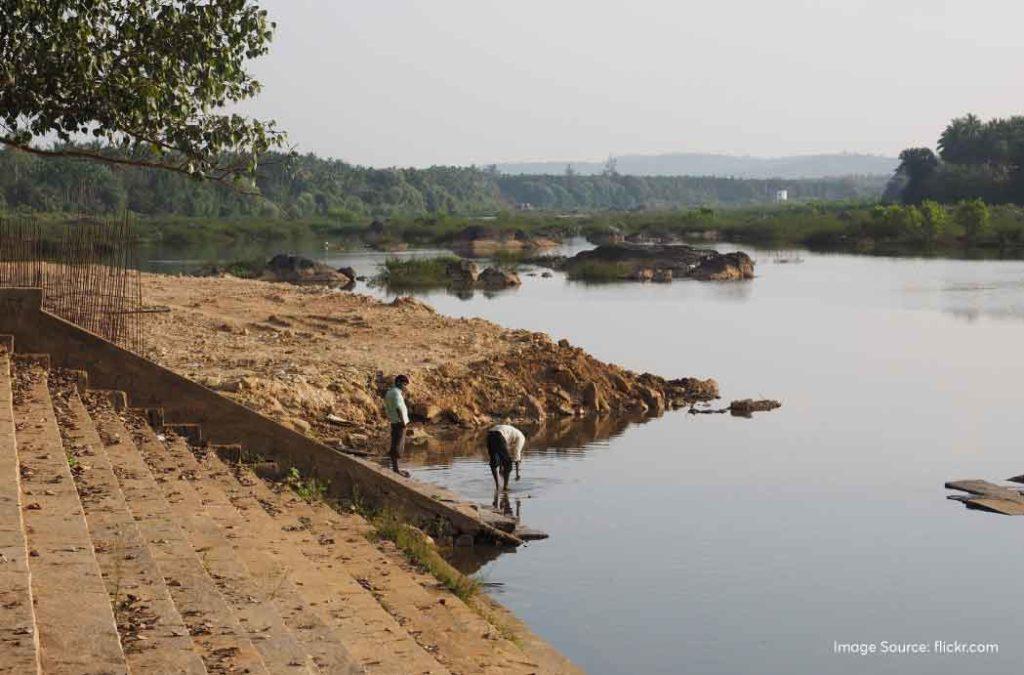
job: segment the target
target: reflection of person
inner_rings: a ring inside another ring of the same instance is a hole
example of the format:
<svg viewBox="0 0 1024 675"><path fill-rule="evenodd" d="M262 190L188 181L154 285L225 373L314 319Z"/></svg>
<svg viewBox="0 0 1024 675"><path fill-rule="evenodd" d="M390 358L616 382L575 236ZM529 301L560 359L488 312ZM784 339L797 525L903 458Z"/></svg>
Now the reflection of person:
<svg viewBox="0 0 1024 675"><path fill-rule="evenodd" d="M399 470L398 461L404 448L406 429L409 422L409 416L403 393L409 382L409 378L405 375L398 375L394 381L394 386L387 391L385 397L385 409L390 423L391 437L389 455L392 470L397 473L404 473Z"/></svg>
<svg viewBox="0 0 1024 675"><path fill-rule="evenodd" d="M517 480L520 478L519 471L522 459L522 452L526 442L525 437L521 431L511 425L501 424L493 427L488 431L486 440L490 466L496 489L499 489L498 473L500 468L503 484L503 489L507 491L509 479L514 462L516 468Z"/></svg>
<svg viewBox="0 0 1024 675"><path fill-rule="evenodd" d="M493 502L494 509L498 510L503 514L514 518L517 522L520 520L521 508L521 500L517 498L515 504L515 509L512 508L508 492L500 492L496 491Z"/></svg>

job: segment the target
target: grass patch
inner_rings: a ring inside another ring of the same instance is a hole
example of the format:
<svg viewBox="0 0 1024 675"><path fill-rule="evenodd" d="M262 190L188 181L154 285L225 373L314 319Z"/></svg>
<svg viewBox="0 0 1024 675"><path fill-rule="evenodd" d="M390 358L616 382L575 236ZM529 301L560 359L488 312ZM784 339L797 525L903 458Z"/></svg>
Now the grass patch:
<svg viewBox="0 0 1024 675"><path fill-rule="evenodd" d="M626 263L620 262L585 261L568 267L567 272L568 279L595 282L607 282L627 279L632 271L632 266Z"/></svg>
<svg viewBox="0 0 1024 675"><path fill-rule="evenodd" d="M405 287L423 287L442 286L448 284L448 276L447 271L448 265L459 260L453 256L440 256L429 258L389 258L383 264L379 279L390 286Z"/></svg>
<svg viewBox="0 0 1024 675"><path fill-rule="evenodd" d="M392 511L382 510L368 518L372 528L371 537L378 540L387 540L393 542L404 555L413 563L436 578L449 590L463 601L467 601L479 592L479 585L477 581L464 575L443 559L434 546L421 531L404 522Z"/></svg>
<svg viewBox="0 0 1024 675"><path fill-rule="evenodd" d="M317 480L314 476L304 480L296 467L291 467L285 479L285 483L301 498L308 503L312 503L325 500L327 493L327 484Z"/></svg>

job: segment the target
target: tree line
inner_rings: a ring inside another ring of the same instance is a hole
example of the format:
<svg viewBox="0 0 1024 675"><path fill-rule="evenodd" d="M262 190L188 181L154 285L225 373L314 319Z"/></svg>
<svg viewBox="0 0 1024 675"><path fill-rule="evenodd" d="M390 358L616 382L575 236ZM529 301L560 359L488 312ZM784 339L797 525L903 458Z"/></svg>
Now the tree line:
<svg viewBox="0 0 1024 675"><path fill-rule="evenodd" d="M875 200L882 191L884 179L872 177L802 180L761 180L703 177L629 176L612 173L584 177L569 170L563 175L503 175L491 167L370 168L315 156L270 152L260 156L254 194L215 182L193 180L183 175L152 168L128 167L63 158L46 158L13 149L0 150L0 208L7 211L112 213L126 209L142 215L215 218L254 217L276 219L327 218L341 223L390 216L491 214L519 208L566 211L678 209L704 205L739 206L773 201L776 190L786 189L791 200ZM118 152L111 149L88 146L91 152Z"/></svg>
<svg viewBox="0 0 1024 675"><path fill-rule="evenodd" d="M918 205L926 200L948 203L979 199L991 204L1024 204L1024 115L983 121L975 115L969 114L952 120L940 135L937 145L938 153L927 147L907 148L900 155L900 165L886 189L886 200Z"/></svg>

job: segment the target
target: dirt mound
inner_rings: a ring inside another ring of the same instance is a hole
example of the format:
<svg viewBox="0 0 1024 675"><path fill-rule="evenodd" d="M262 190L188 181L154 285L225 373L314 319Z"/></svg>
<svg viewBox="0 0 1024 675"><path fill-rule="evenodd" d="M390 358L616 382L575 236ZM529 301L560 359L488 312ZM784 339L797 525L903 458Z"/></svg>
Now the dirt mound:
<svg viewBox="0 0 1024 675"><path fill-rule="evenodd" d="M325 438L341 439L350 447L376 449L386 425L380 394L394 376L403 372L412 378L407 398L415 414L427 424L475 428L508 418L524 423L612 414L651 415L692 402L717 398L715 381L692 378L669 380L647 373L639 374L602 362L564 341L555 344L546 334L504 329L485 320L446 318L421 301L402 296L387 304L366 296L310 286L295 286L228 278L201 278L143 275L148 300L168 306L173 311L151 317L149 356L169 367L297 429Z"/></svg>

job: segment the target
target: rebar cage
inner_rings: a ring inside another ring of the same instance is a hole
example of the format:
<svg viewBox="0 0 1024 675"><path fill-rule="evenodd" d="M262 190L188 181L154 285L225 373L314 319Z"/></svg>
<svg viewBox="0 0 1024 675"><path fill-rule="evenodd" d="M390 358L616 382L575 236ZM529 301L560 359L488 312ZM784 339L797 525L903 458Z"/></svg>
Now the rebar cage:
<svg viewBox="0 0 1024 675"><path fill-rule="evenodd" d="M43 290L43 309L139 354L143 348L141 276L138 263L138 241L127 213L122 219L104 221L93 218L82 218L59 224L42 224L32 220L0 217L0 287L37 287Z"/></svg>

